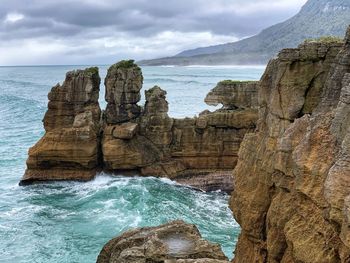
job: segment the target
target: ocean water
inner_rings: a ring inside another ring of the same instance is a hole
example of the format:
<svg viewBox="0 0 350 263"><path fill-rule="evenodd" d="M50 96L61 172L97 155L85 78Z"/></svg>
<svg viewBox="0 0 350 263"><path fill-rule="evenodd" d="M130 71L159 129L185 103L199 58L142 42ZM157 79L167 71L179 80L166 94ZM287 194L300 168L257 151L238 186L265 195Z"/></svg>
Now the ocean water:
<svg viewBox="0 0 350 263"><path fill-rule="evenodd" d="M228 257L232 258L232 253L240 230L238 225L234 220L228 207L228 195L221 193L203 193L179 185L167 179L128 177L121 175L99 174L94 180L86 183L72 182L59 182L39 184L23 187L17 185L24 172L28 149L43 135L44 131L41 121L46 110L47 102L47 93L54 84L63 81L66 71L85 66L47 66L45 67L0 67L0 262L12 263L29 262L94 262L101 248L108 240L132 227L159 225L174 219L180 219L196 224L204 237L211 241L219 243ZM167 97L170 109L169 114L174 117L191 117L208 108L203 101L206 94L219 81L224 79L251 80L259 79L263 71L263 67L143 67L145 90L157 84L168 92ZM101 107L105 107L103 84L100 96ZM103 82L107 67L101 65L100 74Z"/></svg>

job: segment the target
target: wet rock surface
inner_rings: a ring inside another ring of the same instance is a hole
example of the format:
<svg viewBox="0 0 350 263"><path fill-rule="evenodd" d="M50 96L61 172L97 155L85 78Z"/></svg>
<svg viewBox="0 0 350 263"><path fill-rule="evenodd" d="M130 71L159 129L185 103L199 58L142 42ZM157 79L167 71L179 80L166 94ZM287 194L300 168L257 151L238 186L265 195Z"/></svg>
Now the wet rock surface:
<svg viewBox="0 0 350 263"><path fill-rule="evenodd" d="M350 28L344 45L337 43L315 43L303 44L299 48L283 50L278 57L270 62L262 78L258 95L260 107L257 128L254 133L247 133L239 151L238 163L233 172L235 185L235 190L232 194L230 205L236 219L243 229L236 248L234 262L350 262L349 223L350 167L349 156L350 152L348 136L350 129L348 96L350 65Z"/></svg>
<svg viewBox="0 0 350 263"><path fill-rule="evenodd" d="M183 262L202 262L223 263L228 262L219 245L210 243L202 238L198 230L194 225L188 224L183 221L178 220L156 227L152 227L140 228L128 231L120 236L113 239L106 244L101 251L97 259L97 263L107 263L116 262L114 263L143 262L154 263L165 262L169 263L176 262L178 263Z"/></svg>

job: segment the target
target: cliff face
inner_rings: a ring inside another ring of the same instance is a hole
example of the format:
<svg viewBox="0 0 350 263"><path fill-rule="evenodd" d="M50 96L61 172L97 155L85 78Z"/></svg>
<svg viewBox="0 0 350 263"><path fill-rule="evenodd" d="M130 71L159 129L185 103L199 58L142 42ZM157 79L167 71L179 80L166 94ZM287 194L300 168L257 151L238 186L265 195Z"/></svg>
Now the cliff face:
<svg viewBox="0 0 350 263"><path fill-rule="evenodd" d="M242 230L237 246L233 262L350 262L350 132L350 27L343 45L332 43L313 43L301 45L296 49L283 50L278 57L270 62L261 80L261 86L259 90L259 117L256 132L246 134L239 151L238 163L233 172L235 188L231 198L230 205L236 219L241 226Z"/></svg>
<svg viewBox="0 0 350 263"><path fill-rule="evenodd" d="M109 68L105 81L107 106L102 115L98 103L98 96L100 80L97 69L93 68L82 71L68 72L64 84L53 87L49 95L48 110L44 119L46 134L35 146L30 149L26 173L21 183L39 180L64 180L68 179L89 180L96 174L96 170L116 171L121 170L135 170L143 175L164 176L207 190L218 190L232 191L231 171L236 164L239 146L246 132L254 130L258 116L256 107L258 82L239 82L223 81L208 94L206 101L210 104L222 104L223 108L214 112L207 111L194 118L176 119L168 117L168 103L166 99L166 92L157 86L145 92L146 102L143 109L138 105L143 79L141 69L131 61L122 61Z"/></svg>

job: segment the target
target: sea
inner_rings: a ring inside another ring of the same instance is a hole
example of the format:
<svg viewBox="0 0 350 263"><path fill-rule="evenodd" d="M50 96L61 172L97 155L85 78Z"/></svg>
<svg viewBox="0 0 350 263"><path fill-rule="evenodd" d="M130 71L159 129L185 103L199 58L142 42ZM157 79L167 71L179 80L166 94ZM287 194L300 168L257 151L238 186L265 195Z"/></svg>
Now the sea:
<svg viewBox="0 0 350 263"><path fill-rule="evenodd" d="M204 238L220 244L227 257L232 258L234 249L240 230L239 226L235 221L228 206L229 196L221 192L203 193L180 185L168 179L160 179L153 177L129 177L122 174L98 174L94 180L87 182L51 182L19 187L18 183L24 173L28 149L35 144L44 133L42 121L48 102L47 95L53 85L64 80L65 74L69 70L86 68L88 66L26 66L24 67L0 67L0 262L13 263L81 262L88 263L95 262L100 250L107 241L129 229L144 226L154 226L176 219L182 219L189 223L196 224ZM228 79L241 80L259 80L264 70L263 66L193 66L189 67L143 67L144 83L143 90L157 85L166 90L169 104L169 115L176 118L192 117L207 109L215 110L204 103L205 96L219 81ZM106 73L108 66L99 66L101 79L100 106L105 108L103 79ZM140 103L144 103L144 95Z"/></svg>

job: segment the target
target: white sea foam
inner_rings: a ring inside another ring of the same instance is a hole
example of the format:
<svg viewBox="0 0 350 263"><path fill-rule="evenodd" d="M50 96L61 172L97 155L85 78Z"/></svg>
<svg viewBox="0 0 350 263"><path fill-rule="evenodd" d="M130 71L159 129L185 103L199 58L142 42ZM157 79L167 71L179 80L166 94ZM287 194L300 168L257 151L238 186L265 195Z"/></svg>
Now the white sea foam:
<svg viewBox="0 0 350 263"><path fill-rule="evenodd" d="M182 67L189 68L205 68L222 69L258 69L262 69L266 68L266 65L188 65Z"/></svg>
<svg viewBox="0 0 350 263"><path fill-rule="evenodd" d="M0 243L1 259L5 262L26 262L35 260L39 262L94 262L101 248L108 240L131 227L158 225L174 219L183 219L197 225L206 238L212 241L221 243L227 255L231 255L239 230L227 205L228 197L220 193L203 193L192 190L168 179L160 179L153 177L124 176L120 174L99 173L91 182L57 182L36 184L20 188L17 184L24 172L28 148L34 145L44 133L41 120L47 108L47 94L53 85L64 78L65 72L75 67L69 66L58 67L12 68L0 68L0 79L16 79L12 82L7 82L0 94L0 139L0 155L4 157L0 163L0 235L2 239ZM259 79L264 67L236 66L214 66L169 67L143 67L143 74L147 88L152 87L156 75L162 78L162 87L168 91L167 98L170 105L169 115L179 117L191 116L209 108L203 101L206 94L222 79ZM101 106L105 108L104 93L102 88L100 96ZM106 67L101 67L101 77L106 75Z"/></svg>

